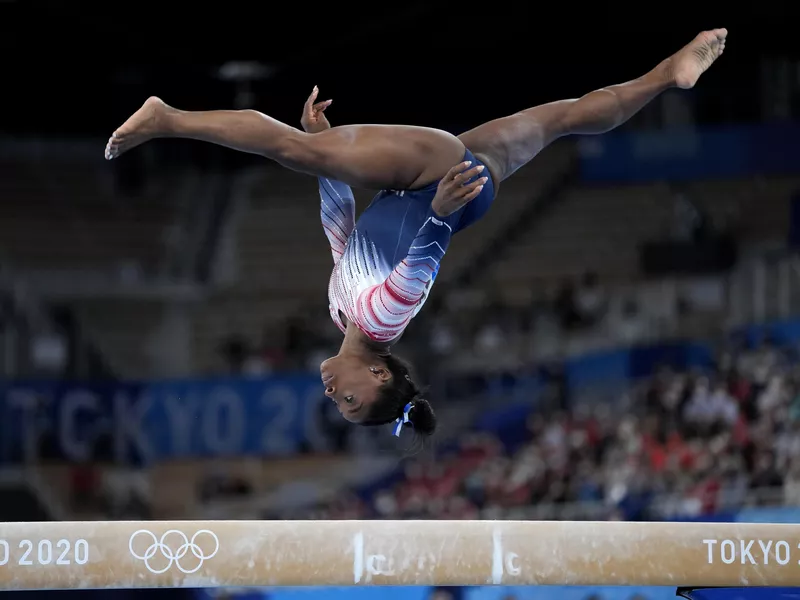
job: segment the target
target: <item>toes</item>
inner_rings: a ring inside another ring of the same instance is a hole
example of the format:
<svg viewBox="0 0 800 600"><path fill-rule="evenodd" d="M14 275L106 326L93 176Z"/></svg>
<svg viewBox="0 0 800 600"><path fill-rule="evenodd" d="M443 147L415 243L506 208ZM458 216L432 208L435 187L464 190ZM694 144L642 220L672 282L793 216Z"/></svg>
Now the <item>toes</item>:
<svg viewBox="0 0 800 600"><path fill-rule="evenodd" d="M116 157L118 154L119 147L116 140L113 135L108 141L105 148L104 153L106 160L110 160Z"/></svg>
<svg viewBox="0 0 800 600"><path fill-rule="evenodd" d="M111 160L119 155L119 150L122 143L123 139L119 132L120 131L114 131L111 136L107 142L104 153L106 160Z"/></svg>

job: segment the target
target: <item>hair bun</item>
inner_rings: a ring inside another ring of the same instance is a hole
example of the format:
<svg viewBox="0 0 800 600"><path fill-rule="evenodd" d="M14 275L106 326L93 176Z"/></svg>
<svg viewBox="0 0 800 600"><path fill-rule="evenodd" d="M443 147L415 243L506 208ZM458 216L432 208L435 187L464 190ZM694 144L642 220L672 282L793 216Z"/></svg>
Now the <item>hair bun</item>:
<svg viewBox="0 0 800 600"><path fill-rule="evenodd" d="M436 431L436 416L429 402L423 398L415 398L412 402L412 406L409 412L409 420L415 432L421 435L430 436Z"/></svg>

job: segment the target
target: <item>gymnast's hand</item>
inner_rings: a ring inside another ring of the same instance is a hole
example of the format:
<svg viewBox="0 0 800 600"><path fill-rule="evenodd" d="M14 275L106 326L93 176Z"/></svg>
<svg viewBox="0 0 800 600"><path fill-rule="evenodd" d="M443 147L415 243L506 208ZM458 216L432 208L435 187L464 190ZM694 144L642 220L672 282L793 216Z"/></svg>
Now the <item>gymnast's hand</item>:
<svg viewBox="0 0 800 600"><path fill-rule="evenodd" d="M471 181L479 175L485 168L481 165L469 169L471 162L467 161L461 163L450 169L443 179L438 184L436 195L432 201L431 206L435 214L440 217L446 217L460 209L479 195L489 177L481 177Z"/></svg>
<svg viewBox="0 0 800 600"><path fill-rule="evenodd" d="M325 109L329 107L333 100L331 100L315 103L319 90L315 85L312 92L306 101L301 119L301 124L304 130L309 133L318 133L332 127L324 114Z"/></svg>

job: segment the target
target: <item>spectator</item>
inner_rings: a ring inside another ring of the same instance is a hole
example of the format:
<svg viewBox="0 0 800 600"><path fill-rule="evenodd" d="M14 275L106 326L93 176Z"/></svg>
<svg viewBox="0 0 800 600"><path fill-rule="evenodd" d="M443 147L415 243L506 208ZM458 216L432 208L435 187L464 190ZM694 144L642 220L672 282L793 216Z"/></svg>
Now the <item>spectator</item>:
<svg viewBox="0 0 800 600"><path fill-rule="evenodd" d="M581 324L585 327L594 325L600 322L604 316L607 309L608 300L605 292L599 283L599 278L596 273L590 271L584 275L575 296L575 302L577 310L581 320Z"/></svg>

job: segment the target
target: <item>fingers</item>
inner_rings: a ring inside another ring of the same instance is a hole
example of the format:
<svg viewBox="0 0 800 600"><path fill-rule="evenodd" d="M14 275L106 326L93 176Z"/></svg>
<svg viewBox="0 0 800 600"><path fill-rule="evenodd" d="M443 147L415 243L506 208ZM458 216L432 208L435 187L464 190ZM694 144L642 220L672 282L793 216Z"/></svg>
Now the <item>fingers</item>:
<svg viewBox="0 0 800 600"><path fill-rule="evenodd" d="M482 165L477 165L469 169L472 161L465 161L451 168L439 184L442 189L447 189L447 193L450 198L463 200L466 203L474 199L480 194L488 180L487 176L477 178L486 168Z"/></svg>
<svg viewBox="0 0 800 600"><path fill-rule="evenodd" d="M332 100L328 100L314 104L312 108L315 113L318 112L322 112L332 104Z"/></svg>
<svg viewBox="0 0 800 600"><path fill-rule="evenodd" d="M463 198L467 196L471 199L478 195L488 181L488 177L485 176L477 179L469 183L461 184L452 183L448 184L448 188L447 193L450 198ZM473 194L473 193L477 188L477 192Z"/></svg>
<svg viewBox="0 0 800 600"><path fill-rule="evenodd" d="M461 185L466 182L478 176L484 169L484 165L480 165L464 171L455 176L453 180L454 184Z"/></svg>
<svg viewBox="0 0 800 600"><path fill-rule="evenodd" d="M450 169L442 180L444 182L453 181L460 173L466 169L471 165L471 161L466 161L456 165Z"/></svg>
<svg viewBox="0 0 800 600"><path fill-rule="evenodd" d="M473 182L468 184L462 185L462 191L465 195L465 197L469 197L470 200L477 196L482 191L483 187L488 181L488 177L482 177Z"/></svg>
<svg viewBox="0 0 800 600"><path fill-rule="evenodd" d="M480 194L483 189L483 185L487 178L481 178L483 179L469 185L476 186L468 193L463 197L465 203L469 202L473 200Z"/></svg>
<svg viewBox="0 0 800 600"><path fill-rule="evenodd" d="M471 165L471 161L465 161L451 168L442 180L444 182L452 182L459 185L475 177L484 170L484 166L478 165L471 169L467 170Z"/></svg>
<svg viewBox="0 0 800 600"><path fill-rule="evenodd" d="M488 177L483 177L469 184L461 186L451 197L451 206L453 210L457 210L466 205L478 197L483 190L485 184L488 180Z"/></svg>
<svg viewBox="0 0 800 600"><path fill-rule="evenodd" d="M306 101L304 106L307 112L310 112L313 107L314 103L315 102L319 92L318 86L315 85L311 93Z"/></svg>

